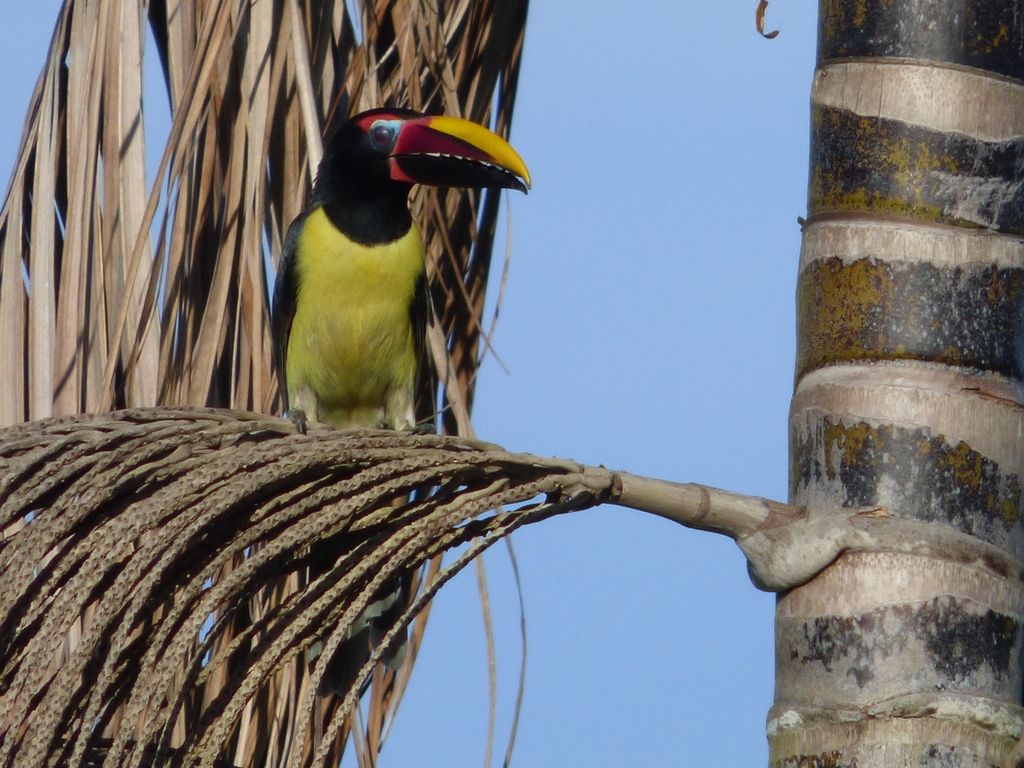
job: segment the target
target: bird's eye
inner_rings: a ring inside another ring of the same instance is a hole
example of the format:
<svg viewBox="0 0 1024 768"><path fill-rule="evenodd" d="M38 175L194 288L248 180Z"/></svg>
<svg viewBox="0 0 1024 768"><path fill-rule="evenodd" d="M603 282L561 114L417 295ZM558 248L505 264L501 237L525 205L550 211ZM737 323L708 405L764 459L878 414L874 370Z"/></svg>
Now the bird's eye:
<svg viewBox="0 0 1024 768"><path fill-rule="evenodd" d="M390 150L394 144L397 136L397 127L393 122L387 121L376 121L370 126L369 135L371 145L375 150L382 151Z"/></svg>

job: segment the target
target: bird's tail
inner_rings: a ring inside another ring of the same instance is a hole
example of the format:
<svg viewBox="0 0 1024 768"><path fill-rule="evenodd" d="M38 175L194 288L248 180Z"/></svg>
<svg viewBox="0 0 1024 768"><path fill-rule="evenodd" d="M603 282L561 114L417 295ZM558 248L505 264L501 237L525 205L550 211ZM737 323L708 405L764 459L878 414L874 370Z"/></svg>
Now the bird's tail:
<svg viewBox="0 0 1024 768"><path fill-rule="evenodd" d="M317 689L319 695L335 695L344 696L357 682L357 675L375 649L380 646L386 633L394 624L408 605L410 599L411 581L410 576L403 576L383 589L356 620L328 663ZM397 671L404 661L408 639L406 631L383 656L382 661L390 669ZM307 664L313 666L322 651L322 644L318 642L310 646L306 651ZM362 683L360 694L364 693L370 679Z"/></svg>

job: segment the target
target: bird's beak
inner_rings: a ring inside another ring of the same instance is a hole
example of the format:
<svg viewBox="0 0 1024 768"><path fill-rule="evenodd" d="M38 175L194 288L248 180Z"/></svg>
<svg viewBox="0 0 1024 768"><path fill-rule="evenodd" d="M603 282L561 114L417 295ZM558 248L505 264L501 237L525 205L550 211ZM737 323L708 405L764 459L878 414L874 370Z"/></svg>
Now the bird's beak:
<svg viewBox="0 0 1024 768"><path fill-rule="evenodd" d="M390 153L391 177L396 180L438 186L461 187L499 187L517 189L525 193L531 185L529 171L517 151L501 137L480 125L463 119L447 116L423 116L405 120L400 127L398 136Z"/></svg>

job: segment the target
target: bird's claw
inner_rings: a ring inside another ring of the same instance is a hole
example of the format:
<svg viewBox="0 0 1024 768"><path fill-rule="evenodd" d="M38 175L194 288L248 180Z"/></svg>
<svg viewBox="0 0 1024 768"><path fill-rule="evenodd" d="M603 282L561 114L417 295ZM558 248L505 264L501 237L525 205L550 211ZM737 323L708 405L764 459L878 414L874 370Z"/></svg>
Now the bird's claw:
<svg viewBox="0 0 1024 768"><path fill-rule="evenodd" d="M307 434L307 418L304 410L296 408L297 409L290 409L286 415L289 421L291 421L299 434Z"/></svg>

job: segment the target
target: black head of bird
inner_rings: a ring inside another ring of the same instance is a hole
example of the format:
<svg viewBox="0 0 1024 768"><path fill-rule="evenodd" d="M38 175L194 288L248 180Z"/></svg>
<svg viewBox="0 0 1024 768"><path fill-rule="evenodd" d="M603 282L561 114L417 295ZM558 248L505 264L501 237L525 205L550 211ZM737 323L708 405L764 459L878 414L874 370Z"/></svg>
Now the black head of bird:
<svg viewBox="0 0 1024 768"><path fill-rule="evenodd" d="M320 173L350 172L362 182L384 184L422 184L459 187L507 187L527 192L530 182L529 174L521 158L505 140L478 124L455 117L426 115L411 110L382 108L360 113L342 125L328 143Z"/></svg>
<svg viewBox="0 0 1024 768"><path fill-rule="evenodd" d="M484 187L516 189L525 192L529 189L530 177L523 160L505 140L478 124L455 117L426 115L412 110L380 108L357 114L341 125L326 143L311 203L326 206L328 214L345 233L360 242L385 242L403 234L409 226L407 196L412 185L420 184L443 187Z"/></svg>

